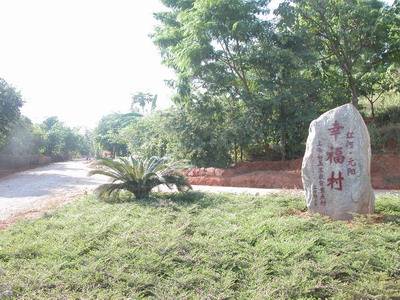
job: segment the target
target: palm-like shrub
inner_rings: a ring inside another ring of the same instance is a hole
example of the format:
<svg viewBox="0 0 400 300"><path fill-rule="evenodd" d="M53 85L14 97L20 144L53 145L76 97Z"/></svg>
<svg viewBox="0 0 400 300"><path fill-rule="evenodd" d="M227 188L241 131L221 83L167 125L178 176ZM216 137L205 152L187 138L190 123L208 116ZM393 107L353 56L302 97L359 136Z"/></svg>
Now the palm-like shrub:
<svg viewBox="0 0 400 300"><path fill-rule="evenodd" d="M100 185L94 192L101 198L112 197L119 194L120 191L125 190L134 194L137 199L147 198L154 187L164 184L171 189L176 186L179 191L186 191L192 188L186 178L176 170L183 167L183 162L170 162L168 158L154 156L147 159L142 159L131 156L127 158L119 158L114 160L110 159L100 159L95 164L95 169L89 172L89 176L97 174L107 176L112 179L111 183Z"/></svg>

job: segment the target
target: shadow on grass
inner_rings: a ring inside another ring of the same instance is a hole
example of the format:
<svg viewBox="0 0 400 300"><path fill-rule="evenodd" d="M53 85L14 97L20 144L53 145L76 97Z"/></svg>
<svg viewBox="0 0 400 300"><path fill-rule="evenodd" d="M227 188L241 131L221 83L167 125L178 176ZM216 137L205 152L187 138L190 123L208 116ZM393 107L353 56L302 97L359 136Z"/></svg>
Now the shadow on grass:
<svg viewBox="0 0 400 300"><path fill-rule="evenodd" d="M386 223L393 223L397 225L400 225L400 216L398 215L383 215L383 222Z"/></svg>
<svg viewBox="0 0 400 300"><path fill-rule="evenodd" d="M201 208L205 208L209 207L218 203L215 199L215 197L210 197L206 194L202 192L194 191L189 191L187 192L161 193L152 193L148 198L140 199L136 199L132 193L126 192L122 192L117 196L100 200L110 204L117 204L130 203L128 202L139 204L144 206L163 207L174 205L185 207L195 204Z"/></svg>
<svg viewBox="0 0 400 300"><path fill-rule="evenodd" d="M376 216L377 221L381 223L393 223L399 226L400 222L400 206L399 202L400 198L394 198L392 199L386 199L385 203L377 203L376 206L375 210Z"/></svg>

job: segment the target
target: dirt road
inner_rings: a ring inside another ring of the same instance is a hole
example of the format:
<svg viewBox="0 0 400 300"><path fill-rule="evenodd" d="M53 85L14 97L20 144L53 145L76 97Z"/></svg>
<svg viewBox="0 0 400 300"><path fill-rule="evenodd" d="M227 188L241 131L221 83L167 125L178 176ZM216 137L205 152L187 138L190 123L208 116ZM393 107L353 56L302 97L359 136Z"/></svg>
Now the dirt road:
<svg viewBox="0 0 400 300"><path fill-rule="evenodd" d="M22 172L0 179L0 228L22 217L27 217L34 216L41 213L45 209L56 207L66 202L70 201L77 196L93 190L97 185L106 181L106 179L100 176L88 177L87 174L89 170L87 161L70 161L68 162L55 163L47 166L34 169Z"/></svg>

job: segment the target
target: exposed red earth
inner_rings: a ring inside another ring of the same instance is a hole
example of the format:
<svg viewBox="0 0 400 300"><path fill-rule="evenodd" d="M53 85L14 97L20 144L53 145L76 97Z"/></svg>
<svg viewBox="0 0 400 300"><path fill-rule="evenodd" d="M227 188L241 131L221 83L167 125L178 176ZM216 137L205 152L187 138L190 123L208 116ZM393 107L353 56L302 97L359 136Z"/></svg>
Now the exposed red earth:
<svg viewBox="0 0 400 300"><path fill-rule="evenodd" d="M217 168L195 168L185 171L185 175L188 176L191 184L196 185L228 186L266 188L302 188L301 173L301 167L302 159L297 159L288 161L266 161L244 162L238 164L230 168L225 169ZM400 155L394 154L385 154L383 155L373 155L372 159L371 168L372 184L375 189L400 189Z"/></svg>

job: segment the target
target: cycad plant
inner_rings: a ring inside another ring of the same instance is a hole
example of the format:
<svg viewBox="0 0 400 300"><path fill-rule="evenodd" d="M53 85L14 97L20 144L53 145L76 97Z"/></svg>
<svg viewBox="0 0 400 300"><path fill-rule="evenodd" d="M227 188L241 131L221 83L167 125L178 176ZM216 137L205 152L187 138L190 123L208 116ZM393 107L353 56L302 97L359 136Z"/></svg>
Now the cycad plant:
<svg viewBox="0 0 400 300"><path fill-rule="evenodd" d="M156 156L146 159L131 156L126 158L119 158L114 160L110 159L99 159L95 164L95 169L89 172L89 176L97 174L107 176L112 179L111 183L103 184L98 187L94 192L101 198L112 197L119 194L120 191L125 190L134 194L137 199L147 198L154 187L164 184L171 189L176 186L179 191L186 191L192 188L185 177L176 171L184 166L182 161L177 162L171 161L166 157L160 157Z"/></svg>

